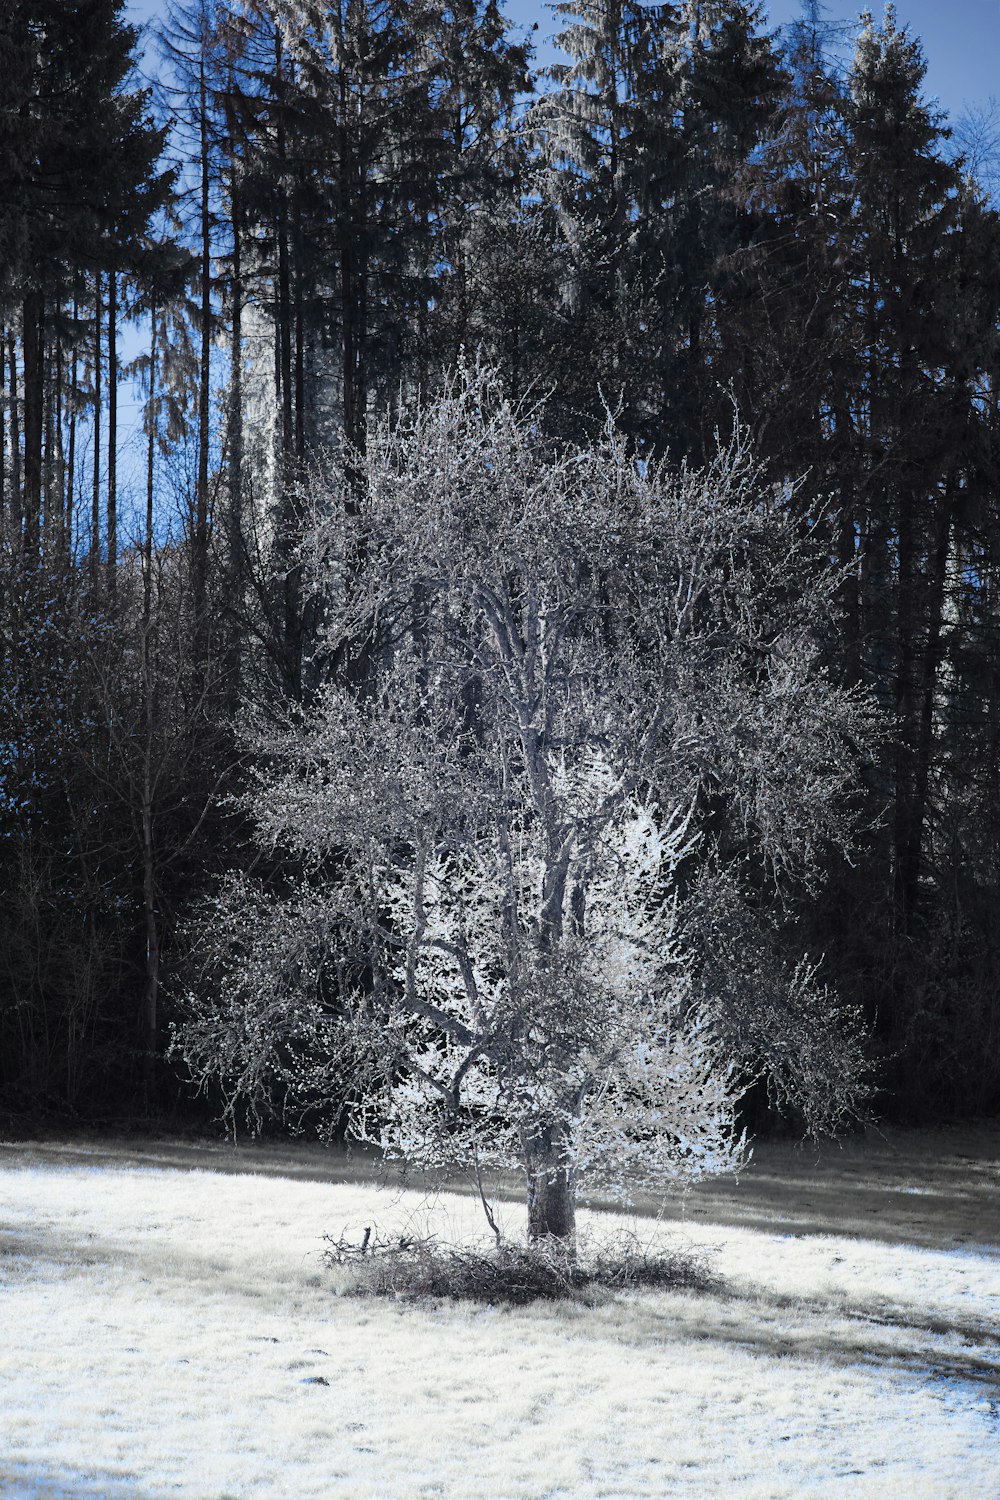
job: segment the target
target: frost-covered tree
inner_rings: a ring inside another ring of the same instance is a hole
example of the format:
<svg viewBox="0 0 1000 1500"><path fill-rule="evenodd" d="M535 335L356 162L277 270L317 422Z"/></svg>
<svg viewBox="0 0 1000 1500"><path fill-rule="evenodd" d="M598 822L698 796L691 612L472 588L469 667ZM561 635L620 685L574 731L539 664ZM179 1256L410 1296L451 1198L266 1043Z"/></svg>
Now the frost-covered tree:
<svg viewBox="0 0 1000 1500"><path fill-rule="evenodd" d="M237 877L221 893L203 928L204 992L191 998L177 1045L197 1079L221 1078L231 1105L279 1099L286 1108L346 1099L352 1133L411 1161L523 1169L532 1237L573 1235L576 1185L590 1179L627 1193L736 1166L744 1149L735 1108L756 1063L727 1013L726 941L710 934L714 964L698 943L737 901L736 874L752 859L778 884L808 873L826 840L846 838L853 743L867 732L865 706L818 670L819 641L837 584L778 494L764 491L745 452L727 451L705 473L674 472L635 460L612 426L592 449L556 451L542 443L539 413L511 408L488 376L463 377L435 405L371 434L360 489L337 472L317 511L312 569L326 609L330 680L311 707L256 738L258 769L244 796L270 860L266 882ZM809 979L773 965L767 982L785 998L759 992L744 1030L798 1035L773 1067L819 1123L849 1107L859 1071L858 1049ZM744 992L757 963L748 949L734 958Z"/></svg>

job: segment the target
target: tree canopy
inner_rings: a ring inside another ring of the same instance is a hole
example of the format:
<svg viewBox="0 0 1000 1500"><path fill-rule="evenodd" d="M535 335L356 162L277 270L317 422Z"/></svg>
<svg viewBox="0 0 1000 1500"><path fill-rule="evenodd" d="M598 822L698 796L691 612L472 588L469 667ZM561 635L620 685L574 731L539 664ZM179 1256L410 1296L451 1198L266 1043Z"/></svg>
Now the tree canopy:
<svg viewBox="0 0 1000 1500"><path fill-rule="evenodd" d="M688 461L690 485L736 451L804 547L766 574L767 528L734 561L758 568L756 604L778 616L812 586L812 547L834 567L810 673L879 703L885 724L849 797L856 847L845 862L840 829L788 838L776 767L788 778L787 806L804 806L795 736L821 731L759 696L778 659L746 640L739 663L699 636L676 666L700 685L697 847L675 870L696 987L717 990L753 954L726 1005L782 1077L775 1039L809 1028L753 1023L758 990L784 994L799 952L825 954L823 975L864 1010L885 1111L926 1119L1000 1104L1000 947L996 939L1000 693L997 613L1000 237L987 112L953 127L927 94L922 45L890 8L832 39L814 0L777 32L747 0L568 0L552 8L560 63L544 69L494 0L169 0L141 36L116 0L10 2L0 14L0 884L7 934L0 952L0 1108L112 1117L192 1102L164 1055L188 907L255 861L248 816L232 801L248 758L241 723L284 724L294 703L308 716L332 680L365 704L386 653L368 631L329 643L336 596L307 577L317 471L344 475L331 512L369 515L367 442L431 403L463 365L482 359L515 411L532 400L537 437L595 466L607 409L650 483ZM612 579L608 555L606 630L621 658L605 686L623 727L655 686L665 625L628 623L630 562ZM687 810L689 788L662 764L638 801L664 835ZM654 580L669 544L649 526L635 544ZM493 538L510 522L487 485L475 501ZM762 1089L739 1106L745 1121L775 1123ZM430 630L444 582L427 574Z"/></svg>
<svg viewBox="0 0 1000 1500"><path fill-rule="evenodd" d="M254 742L262 764L244 798L262 844L290 863L283 893L240 877L212 905L203 939L217 1000L193 997L178 1047L198 1078L219 1076L232 1106L349 1108L352 1132L409 1161L525 1169L531 1234L571 1235L576 1183L595 1178L628 1192L735 1166L743 1151L736 1102L754 1076L770 1071L814 1123L830 1127L851 1110L863 1073L856 1040L804 969L771 972L769 991L756 997L754 1025L776 1031L771 1060L757 1054L718 962L710 985L700 947L710 919L755 864L777 885L810 876L826 843L847 840L857 744L870 736L871 716L862 697L829 681L818 660L838 579L743 452L728 448L702 473L639 462L612 424L593 448L555 448L543 437L542 407L513 408L494 374L473 371L416 414L372 430L358 503L344 505L345 470L327 478L310 542L332 677L303 714ZM799 1012L813 1029L807 1049L788 1018Z"/></svg>

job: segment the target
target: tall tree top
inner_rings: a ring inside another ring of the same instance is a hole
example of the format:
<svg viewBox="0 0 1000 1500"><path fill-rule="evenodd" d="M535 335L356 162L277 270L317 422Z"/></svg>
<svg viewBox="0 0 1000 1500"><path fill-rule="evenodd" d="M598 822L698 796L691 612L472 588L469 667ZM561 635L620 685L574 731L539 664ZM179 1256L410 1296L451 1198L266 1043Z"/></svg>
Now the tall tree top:
<svg viewBox="0 0 1000 1500"><path fill-rule="evenodd" d="M137 241L169 192L170 180L155 171L165 136L149 116L149 92L132 87L137 31L123 20L124 0L84 0L69 6L62 0L8 0L0 17L0 55L5 63L0 81L0 240L8 274L37 280L55 260L88 267L107 263L109 247Z"/></svg>

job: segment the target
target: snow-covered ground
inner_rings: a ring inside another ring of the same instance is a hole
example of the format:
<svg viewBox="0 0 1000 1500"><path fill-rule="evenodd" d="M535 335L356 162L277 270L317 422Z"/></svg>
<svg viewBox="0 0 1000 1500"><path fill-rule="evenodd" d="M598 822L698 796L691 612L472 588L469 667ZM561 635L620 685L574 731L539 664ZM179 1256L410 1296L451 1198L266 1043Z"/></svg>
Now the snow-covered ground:
<svg viewBox="0 0 1000 1500"><path fill-rule="evenodd" d="M540 1305L520 1311L392 1305L343 1297L344 1274L324 1268L322 1235L419 1216L450 1238L481 1231L470 1196L379 1190L369 1167L311 1149L0 1143L0 1496L36 1500L259 1497L263 1500L402 1500L444 1495L449 1500L579 1500L687 1497L999 1500L1000 1494L1000 1130L883 1137L816 1155L779 1146L764 1149L739 1185L710 1185L642 1233L714 1248L720 1292L624 1295L597 1307Z"/></svg>

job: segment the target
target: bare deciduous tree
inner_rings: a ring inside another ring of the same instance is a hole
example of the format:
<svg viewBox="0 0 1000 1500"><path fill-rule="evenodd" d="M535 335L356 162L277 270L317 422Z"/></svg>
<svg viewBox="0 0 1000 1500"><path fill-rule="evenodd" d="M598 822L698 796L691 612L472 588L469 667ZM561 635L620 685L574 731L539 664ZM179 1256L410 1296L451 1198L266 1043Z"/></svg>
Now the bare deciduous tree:
<svg viewBox="0 0 1000 1500"><path fill-rule="evenodd" d="M838 583L780 494L765 490L745 452L728 450L707 471L678 473L636 461L612 426L591 450L554 451L541 440L538 413L506 405L488 374L461 377L436 404L372 435L364 462L363 501L337 505L343 477L335 472L312 535L314 580L325 601L329 661L352 664L282 728L256 734L259 770L246 794L263 846L279 856L266 885L235 877L221 893L200 936L208 985L191 997L177 1044L196 1078L221 1077L230 1101L306 1106L346 1098L353 1134L423 1164L520 1167L526 1175L530 1237L572 1237L576 1186L591 1178L622 1192L735 1167L745 1150L735 1110L755 1063L726 1022L726 984L706 985L683 918L687 891L714 888L695 873L721 861L717 824L778 885L810 875L827 840L846 840L853 749L871 727L863 700L836 687L819 667L819 643ZM785 1014L807 1015L802 1048L785 1049L781 1066L819 1123L831 1123L853 1104L862 1067L857 1040L801 967L785 983ZM776 1012L761 993L755 1023Z"/></svg>

